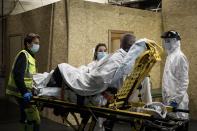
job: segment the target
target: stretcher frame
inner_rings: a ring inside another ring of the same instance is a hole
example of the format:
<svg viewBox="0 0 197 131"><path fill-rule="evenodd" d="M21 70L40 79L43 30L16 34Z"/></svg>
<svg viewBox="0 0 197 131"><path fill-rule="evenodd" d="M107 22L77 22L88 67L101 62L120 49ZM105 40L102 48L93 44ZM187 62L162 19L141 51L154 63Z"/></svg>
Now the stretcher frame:
<svg viewBox="0 0 197 131"><path fill-rule="evenodd" d="M166 130L173 131L186 131L188 127L187 127L189 122L188 120L174 119L165 118L167 119L157 118L156 118L150 114L146 113L133 112L125 110L119 110L121 109L116 110L104 107L86 106L79 105L72 103L67 102L60 100L56 100L53 98L51 98L33 97L32 105L33 103L39 107L57 108L61 108L64 110L60 114L66 123L70 125L71 128L75 131L84 131L86 126L89 119L91 119L91 121L89 125L88 131L94 131L94 130L98 117L106 118L111 121L114 122L120 121L129 123L130 125L134 127L133 130L138 131L146 130L147 131L151 130L160 131L168 131ZM70 113L74 118L77 124L77 126L72 125L67 119L68 113ZM81 124L75 115L75 113L84 114L86 115L86 117L82 117ZM134 121L138 121L142 122L140 124L142 125L135 125ZM173 107L169 107L170 111ZM112 130L114 129L110 129L108 130Z"/></svg>
<svg viewBox="0 0 197 131"><path fill-rule="evenodd" d="M157 61L161 61L161 56L162 48L153 41L147 39L146 44L147 49L136 61L133 72L129 75L127 77L123 85L117 93L113 95L113 100L108 102L107 107L101 107L89 106L79 105L56 99L52 98L38 97L34 97L32 102L38 106L42 107L57 108L61 109L60 114L67 124L68 124L76 131L84 131L89 119L91 118L91 122L89 125L88 131L93 131L95 127L98 117L108 118L107 119L112 126L104 130L112 130L114 122L117 121L129 122L134 127L133 130L168 130L172 131L186 128L188 122L187 120L169 119L156 118L149 112L143 113L128 111L132 106L132 104L128 102L128 98L132 93L139 85L142 81L148 74ZM75 126L67 120L68 113L72 114L78 126ZM172 112L176 111L189 112L184 110L176 110L171 107L167 107L168 111ZM81 124L75 115L75 113L79 113L82 117ZM140 121L140 124L136 125L134 121ZM142 104L138 103L139 108Z"/></svg>

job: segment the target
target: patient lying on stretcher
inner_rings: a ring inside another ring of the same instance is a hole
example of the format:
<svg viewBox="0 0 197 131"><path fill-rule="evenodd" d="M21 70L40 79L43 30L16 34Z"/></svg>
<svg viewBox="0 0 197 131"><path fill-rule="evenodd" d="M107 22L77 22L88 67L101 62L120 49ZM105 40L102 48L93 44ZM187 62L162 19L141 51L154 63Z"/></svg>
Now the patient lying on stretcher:
<svg viewBox="0 0 197 131"><path fill-rule="evenodd" d="M37 89L39 96L52 96L68 101L75 103L88 105L87 104L99 105L97 106L105 105L110 97L108 94L116 92L122 85L125 77L132 72L136 59L146 50L145 39L142 39L136 42L134 35L127 34L121 39L120 49L113 54L103 58L97 64L94 69L90 70L88 73L83 71L68 64L64 63L58 65L54 72L34 75L33 79L34 79L35 88Z"/></svg>

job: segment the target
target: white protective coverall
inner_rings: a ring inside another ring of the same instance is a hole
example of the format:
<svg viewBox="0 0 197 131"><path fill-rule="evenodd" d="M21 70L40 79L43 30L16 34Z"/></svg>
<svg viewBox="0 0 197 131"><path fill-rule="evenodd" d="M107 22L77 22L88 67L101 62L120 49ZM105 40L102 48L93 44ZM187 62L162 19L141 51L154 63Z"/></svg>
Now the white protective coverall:
<svg viewBox="0 0 197 131"><path fill-rule="evenodd" d="M167 43L164 43L164 47L168 55L166 59L166 61L164 69L162 84L162 92L163 100L164 104L165 104L169 105L172 100L178 104L178 109L188 109L188 105L189 101L187 91L188 86L189 82L188 71L189 70L188 61L186 57L182 52L180 48L180 41L175 40L177 39L172 39L171 42ZM188 119L188 115L187 113L183 113L179 112L175 114L173 113L170 113L174 116L175 115L175 117L184 119Z"/></svg>
<svg viewBox="0 0 197 131"><path fill-rule="evenodd" d="M141 95L141 101L145 103L146 104L152 103L152 99L151 90L150 78L149 77L145 77L145 79L141 82L142 88L141 90L134 90L134 91L131 95L129 99L129 102L140 102L139 96L137 95Z"/></svg>

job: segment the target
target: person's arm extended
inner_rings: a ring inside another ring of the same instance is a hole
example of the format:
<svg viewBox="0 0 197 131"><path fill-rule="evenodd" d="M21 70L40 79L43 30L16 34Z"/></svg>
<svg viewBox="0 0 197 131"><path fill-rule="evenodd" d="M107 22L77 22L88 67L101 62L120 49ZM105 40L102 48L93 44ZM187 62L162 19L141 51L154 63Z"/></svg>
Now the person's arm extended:
<svg viewBox="0 0 197 131"><path fill-rule="evenodd" d="M16 85L22 95L24 95L27 91L27 90L24 79L26 67L26 57L24 53L21 53L18 57L14 66L13 73L13 77Z"/></svg>
<svg viewBox="0 0 197 131"><path fill-rule="evenodd" d="M140 41L139 43L135 43L130 49L126 56L124 57L123 61L120 66L117 70L114 76L113 80L116 81L121 78L123 78L123 76L126 76L132 72L135 64L136 59L140 56L140 54L144 52L146 50L146 46L145 41Z"/></svg>

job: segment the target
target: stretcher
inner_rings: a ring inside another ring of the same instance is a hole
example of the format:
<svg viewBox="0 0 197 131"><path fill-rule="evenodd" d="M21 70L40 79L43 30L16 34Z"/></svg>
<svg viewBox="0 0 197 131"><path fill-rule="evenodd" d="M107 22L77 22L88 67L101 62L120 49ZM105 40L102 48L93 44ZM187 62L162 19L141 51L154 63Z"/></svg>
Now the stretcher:
<svg viewBox="0 0 197 131"><path fill-rule="evenodd" d="M146 44L147 50L143 53L140 56L136 61L132 73L128 75L124 82L122 87L117 91L113 95L108 101L107 105L104 107L88 106L77 104L71 103L61 100L55 98L43 97L33 97L32 104L36 104L36 105L44 108L45 107L53 108L56 115L61 115L65 122L71 126L75 131L83 131L90 120L88 131L93 131L95 127L97 121L99 117L106 118L106 120L103 125L104 125L106 131L109 130L113 130L113 126L116 121L120 121L127 122L132 126L132 130L163 130L161 131L168 130L172 131L175 130L187 130L188 120L174 119L176 118L161 117L157 111L151 110L145 110L145 103L129 103L128 100L134 90L137 89L142 80L148 75L150 71L157 61L160 61L161 59L162 48L153 41L147 39ZM189 113L185 110L179 110L168 106L164 106L163 109L168 112L174 112L179 111ZM72 115L76 122L78 126L75 126L66 119L69 113ZM82 119L80 123L78 119L75 115L76 113L80 114Z"/></svg>
<svg viewBox="0 0 197 131"><path fill-rule="evenodd" d="M113 124L116 122L120 122L118 121L129 123L134 131L139 131L143 130L150 131L154 130L157 131L185 131L189 128L188 127L189 120L184 120L172 118L162 118L154 117L153 112L148 112L144 113L132 111L130 111L122 109L113 109L105 107L85 106L58 100L51 98L33 97L32 105L33 103L39 107L46 107L50 108L57 109L57 110L56 114L61 115L61 116L66 123L70 125L74 131L84 131L87 124L90 119L91 121L89 124L88 131L94 131L95 126L98 121L98 117L106 118L106 125L104 122L104 126L106 131L113 130ZM72 115L75 120L77 124L76 126L67 120L67 117L69 113ZM188 112L187 110L175 110L177 109L171 107L167 107L170 112L174 112L178 111L185 112L189 113ZM78 113L82 115L82 118L81 123L78 119L74 113Z"/></svg>

